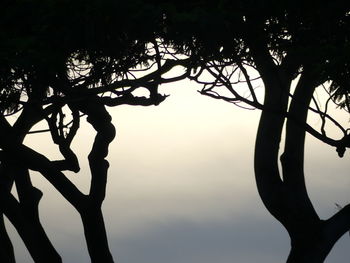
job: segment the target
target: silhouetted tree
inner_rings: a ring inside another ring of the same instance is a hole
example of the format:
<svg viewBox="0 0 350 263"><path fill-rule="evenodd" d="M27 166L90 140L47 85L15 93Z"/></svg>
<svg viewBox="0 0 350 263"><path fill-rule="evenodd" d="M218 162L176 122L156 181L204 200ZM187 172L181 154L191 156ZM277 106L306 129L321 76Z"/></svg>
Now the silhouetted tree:
<svg viewBox="0 0 350 263"><path fill-rule="evenodd" d="M168 1L166 16L166 33L164 38L178 50L190 57L192 64L198 73L189 77L204 85L201 94L240 105L244 104L262 110L255 146L255 173L258 190L263 203L271 214L284 225L291 238L291 250L287 262L323 262L337 240L350 229L350 205L346 206L328 220L320 219L311 202L305 185L304 160L305 133L308 132L325 143L336 148L340 158L350 144L350 132L327 113L330 100L349 113L350 47L350 9L348 4L343 1L335 1L324 3L309 1L213 1L199 0L182 2ZM323 125L318 129L307 124L308 111L318 113ZM343 135L341 139L330 138L327 133L328 123L334 124ZM328 100L321 106L314 96L315 91L324 88L328 95ZM263 95L259 94L256 84L257 78L264 83ZM280 145L283 141L283 152L280 158L282 170L279 169ZM239 83L245 83L248 88L243 89ZM285 131L285 140L280 140Z"/></svg>
<svg viewBox="0 0 350 263"><path fill-rule="evenodd" d="M323 4L300 1L231 1L225 0L169 1L142 0L119 1L78 0L44 1L13 0L4 2L2 6L6 13L0 17L0 131L0 210L2 214L0 221L0 262L15 262L13 248L4 224L3 215L7 217L15 227L36 262L61 262L61 258L48 239L40 223L38 205L42 195L41 191L33 186L30 179L30 171L39 171L81 215L88 249L92 262L113 262L101 211L107 179L108 163L105 159L110 142L114 139L115 131L106 107L124 104L135 105L159 105L166 97L157 92L160 84L188 78L204 85L200 93L236 104L242 103L262 110L255 147L255 173L259 193L267 209L288 230L291 240L291 251L287 262L322 262L338 239L350 228L350 206L346 206L328 220L319 218L308 196L303 169L305 136L306 132L335 148L341 157L350 145L348 130L340 125L327 111L330 100L349 112L349 8L342 0ZM71 144L79 128L80 118L84 115L97 133L89 157L91 183L89 192L86 196L65 176L64 171L79 172L79 160L71 148ZM46 121L53 141L62 153L62 160L53 161L23 144L26 135L33 132L32 127L40 121ZM329 98L323 107L313 98L314 91L325 83ZM322 122L319 130L306 123L309 110L319 114ZM344 135L341 139L332 139L327 134L328 122L334 123ZM176 66L184 66L184 74L167 79L162 76ZM282 170L278 168L279 148L284 130L286 134L281 162ZM263 101L255 86L255 79L260 79L264 85ZM147 97L135 97L135 91L141 87L149 91ZM18 201L11 192L14 183L18 194ZM7 117L16 114L16 122L10 123ZM241 92L239 83L246 83L248 88Z"/></svg>
<svg viewBox="0 0 350 263"><path fill-rule="evenodd" d="M168 80L161 76L177 65L187 65L186 59L179 59L172 57L165 57L161 42L154 33L162 27L162 15L142 1L26 1L5 1L2 7L6 12L0 19L0 64L0 128L1 132L0 145L0 209L1 213L0 228L0 262L15 262L12 244L6 232L3 218L4 214L15 227L35 262L61 262L61 257L52 245L40 223L38 205L43 193L31 184L30 171L36 171L42 174L80 214L82 221L88 249L92 262L113 262L108 243L101 207L105 194L109 164L106 159L109 145L115 136L115 129L106 107L124 104L146 106L159 104L167 97L158 93L158 88L160 84L186 78L188 71ZM88 157L90 167L91 181L89 193L85 195L65 176L65 171L80 172L79 160L71 148L71 144L79 128L81 116L87 116L87 120L96 131L94 142ZM22 143L27 134L48 131L58 147L63 159L53 161ZM32 127L40 121L47 121L48 130L33 131ZM135 91L139 88L145 88L150 95L143 97L134 96ZM18 201L10 191L15 183L18 196ZM16 116L16 122L10 123L7 118L12 115Z"/></svg>

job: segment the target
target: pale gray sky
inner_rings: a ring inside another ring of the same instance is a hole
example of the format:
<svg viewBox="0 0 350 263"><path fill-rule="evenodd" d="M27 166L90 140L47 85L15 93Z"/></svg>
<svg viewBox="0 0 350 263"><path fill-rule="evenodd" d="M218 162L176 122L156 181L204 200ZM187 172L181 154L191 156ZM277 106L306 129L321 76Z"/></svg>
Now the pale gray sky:
<svg viewBox="0 0 350 263"><path fill-rule="evenodd" d="M121 106L110 110L117 129L117 137L111 145L108 159L111 163L106 198L103 208L112 252L118 263L266 263L285 262L289 249L289 239L285 230L264 208L256 190L253 171L254 140L260 111L246 111L224 102L218 101L199 95L191 83L183 82L169 85L164 90L172 95L158 107L143 107ZM306 174L311 198L321 216L328 217L337 211L334 203L345 204L350 200L349 152L343 159L339 159L334 150L308 137L306 155ZM89 262L79 216L40 175L36 174L33 181L45 192L40 208L43 223L54 244L63 257L64 262L71 263ZM73 146L81 158L82 171L77 175L68 175L84 192L88 188L89 178L86 157L92 143L94 132L84 123ZM326 263L343 263L349 256L350 238L347 234L338 242ZM31 135L27 143L52 157L58 156L57 151L47 137ZM15 240L18 263L32 262L19 240Z"/></svg>

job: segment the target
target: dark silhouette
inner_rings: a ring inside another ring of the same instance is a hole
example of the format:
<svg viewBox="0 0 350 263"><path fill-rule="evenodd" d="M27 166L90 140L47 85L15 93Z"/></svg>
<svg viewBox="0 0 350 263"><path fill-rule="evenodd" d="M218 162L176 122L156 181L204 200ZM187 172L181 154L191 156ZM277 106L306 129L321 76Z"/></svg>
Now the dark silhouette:
<svg viewBox="0 0 350 263"><path fill-rule="evenodd" d="M0 172L0 262L15 262L12 244L6 232L3 216L7 217L18 231L35 262L61 262L61 258L47 237L41 225L38 208L43 193L32 185L29 171L39 171L81 215L88 249L92 262L113 262L108 243L101 207L105 194L108 166L106 159L108 148L115 135L115 129L106 108L123 104L148 106L160 104L167 97L158 93L158 85L187 78L205 85L200 93L236 104L243 103L262 110L255 148L255 172L258 191L267 209L287 230L291 239L291 251L287 262L323 262L336 241L350 228L350 206L346 206L328 220L319 219L308 196L303 172L305 133L308 132L325 143L336 148L339 156L343 156L346 148L350 146L349 133L327 111L328 102L332 100L349 112L349 7L340 1L315 6L303 1L161 1L131 1L95 0L31 1L11 0L2 4L6 13L0 17L0 111ZM65 171L79 172L79 160L71 148L71 144L78 130L81 116L87 116L87 120L96 131L93 146L88 157L91 175L91 186L88 194L84 195L65 175ZM28 133L48 131L62 154L62 160L52 161L22 143ZM325 88L330 99L321 107L313 96L315 89L327 82L331 84ZM322 123L319 131L306 123L308 111L319 113ZM264 100L258 96L250 68L257 72L264 85ZM327 124L334 123L345 136L337 140L327 136ZM185 72L167 79L161 76L177 66L185 67ZM279 147L284 129L286 133L281 161L282 171L278 169ZM32 127L40 121L46 121L48 130L33 132ZM136 97L133 92L139 88L146 88L150 94L146 97ZM246 83L250 94L243 93L236 87L236 83ZM17 115L16 123L10 123L6 116ZM14 183L18 193L18 201L11 192ZM292 80L297 84L293 92ZM202 79L209 74L212 79Z"/></svg>
<svg viewBox="0 0 350 263"><path fill-rule="evenodd" d="M344 155L345 149L350 146L350 138L349 131L328 114L328 105L332 100L340 108L350 112L349 64L349 48L350 26L349 5L340 0L321 4L305 1L205 1L197 1L173 3L173 7L166 16L168 37L173 45L191 58L199 73L189 78L204 85L200 93L235 104L262 109L255 147L255 171L257 187L261 198L269 212L284 225L291 238L291 250L287 262L323 262L337 240L350 229L350 205L346 206L328 220L320 219L309 198L305 184L304 169L304 155L305 133L308 132L326 144L335 147L340 157ZM318 114L322 123L319 130L306 123L309 110ZM324 89L328 94L328 99L323 106L314 96L315 89ZM329 123L335 126L343 134L342 138L336 139L330 138L327 133ZM264 83L263 100L256 86L256 78ZM282 170L279 169L280 143L284 143L283 152L280 158ZM242 85L234 86L239 83L245 83L248 88L241 91ZM202 77L202 72L211 75L211 79ZM285 140L280 140L285 132Z"/></svg>
<svg viewBox="0 0 350 263"><path fill-rule="evenodd" d="M154 15L136 1L17 1L5 1L3 8L7 12L0 19L1 42L0 55L0 106L1 110L0 125L1 134L0 143L0 181L1 212L0 229L0 262L15 262L12 244L6 232L3 218L4 214L15 227L35 262L62 262L61 258L47 237L40 223L38 205L43 193L32 185L29 171L37 171L45 177L79 213L81 217L88 249L92 262L113 262L108 243L101 206L104 199L109 165L105 158L108 153L108 147L115 136L115 128L105 107L125 104L146 106L160 104L167 97L158 93L158 86L162 83L183 79L189 75L187 71L167 80L161 76L179 64L184 66L188 63L186 59L164 58L164 52L160 50L161 42L156 37L153 31L162 26L156 18L161 17L153 8ZM80 118L87 115L87 120L96 131L94 142L88 157L90 167L91 181L89 193L85 196L65 175L65 171L79 172L79 160L71 148L71 144L79 128ZM27 134L49 131L62 156L62 160L51 161L43 155L24 145L23 141ZM48 129L43 131L31 130L40 121L46 121ZM134 91L141 87L148 90L149 95L144 97L135 96ZM10 124L6 116L16 115L16 122ZM18 193L18 201L11 192L14 184Z"/></svg>

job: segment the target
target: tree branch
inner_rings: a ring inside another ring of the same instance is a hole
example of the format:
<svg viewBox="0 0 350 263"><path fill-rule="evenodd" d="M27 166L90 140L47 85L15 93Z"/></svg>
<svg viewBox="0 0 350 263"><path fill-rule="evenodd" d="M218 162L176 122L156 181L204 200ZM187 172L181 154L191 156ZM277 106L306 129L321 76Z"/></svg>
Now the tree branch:
<svg viewBox="0 0 350 263"><path fill-rule="evenodd" d="M108 161L104 159L108 153L108 149L109 145L113 140L115 136L115 129L111 121L111 117L98 97L93 100L88 100L83 104L79 105L80 110L88 116L87 121L93 126L97 133L94 141L93 146L88 156L91 174L91 183L89 196L90 200L97 204L101 205L105 197L105 192L107 180L107 172L109 165Z"/></svg>
<svg viewBox="0 0 350 263"><path fill-rule="evenodd" d="M284 152L281 157L283 176L283 181L288 191L288 201L289 215L291 218L290 222L299 224L301 222L308 223L311 225L318 221L319 218L308 196L305 183L304 170L304 157L305 135L305 130L302 125L297 124L300 123L306 123L308 111L315 87L314 76L306 70L304 70L298 82L293 95L288 112L289 118L287 118L285 144Z"/></svg>

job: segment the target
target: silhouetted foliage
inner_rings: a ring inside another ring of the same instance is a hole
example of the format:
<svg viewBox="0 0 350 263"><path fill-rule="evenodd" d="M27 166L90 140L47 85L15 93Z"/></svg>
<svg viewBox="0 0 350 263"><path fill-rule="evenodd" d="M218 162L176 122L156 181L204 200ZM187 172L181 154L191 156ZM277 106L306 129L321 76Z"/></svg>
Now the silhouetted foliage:
<svg viewBox="0 0 350 263"><path fill-rule="evenodd" d="M13 248L7 235L3 219L4 214L15 227L35 262L61 262L61 257L52 245L40 223L38 205L42 195L41 191L32 185L29 171L39 171L81 215L88 249L92 262L114 262L109 249L101 208L105 195L107 177L108 163L105 159L108 153L108 147L115 135L115 130L105 106L117 106L123 104L148 106L157 105L167 97L158 93L158 86L164 82L169 82L185 78L188 73L165 80L162 75L178 65L186 65L186 59L166 58L161 50L162 43L157 37L156 32L162 28L162 17L157 8L142 1L39 1L19 0L3 2L2 7L6 12L0 19L0 110L2 114L0 120L1 138L0 175L1 211L0 232L0 262L15 262ZM83 115L97 132L92 148L88 157L91 175L91 183L89 192L86 196L65 176L65 171L80 172L79 160L70 146L80 126L80 119ZM62 156L62 160L52 160L22 144L26 134L49 131ZM41 121L46 121L48 130L33 130L32 127ZM141 97L133 95L138 88L145 88L149 94ZM16 121L10 124L5 117L11 115L16 115ZM11 192L14 183L18 194L18 201Z"/></svg>
<svg viewBox="0 0 350 263"><path fill-rule="evenodd" d="M335 1L320 4L312 1L251 1L192 1L188 3L167 1L172 7L166 15L167 31L164 37L177 50L188 55L198 74L189 77L203 85L202 94L241 106L261 109L262 113L257 135L255 153L255 174L259 193L267 209L287 230L291 239L291 251L287 262L323 262L336 241L350 228L350 207L346 206L334 216L326 220L320 219L309 198L304 180L304 148L306 131L325 143L336 148L340 158L344 155L345 149L350 146L350 138L349 129L341 125L329 112L330 100L349 113L350 108L349 99L350 10L347 2ZM308 111L318 114L322 124L318 127L313 127L307 123ZM340 138L334 139L328 135L329 125L333 125L344 135ZM323 89L329 98L324 102L319 102L313 93ZM263 98L258 93L257 79L264 83ZM201 73L209 74L212 78L208 80L203 78ZM242 93L240 83L246 83L247 88ZM283 154L279 157L279 147L283 143ZM278 161L281 157L281 172ZM282 133L286 134L282 142Z"/></svg>
<svg viewBox="0 0 350 263"><path fill-rule="evenodd" d="M0 140L0 210L13 224L36 262L61 262L61 258L47 237L40 223L38 206L43 193L31 184L29 171L38 171L61 193L81 215L88 248L92 262L113 262L108 246L101 208L105 195L108 165L107 161L108 147L116 133L106 107L124 104L148 106L160 104L167 96L158 93L158 85L187 78L203 85L201 94L232 103L262 110L255 148L255 172L259 194L267 209L287 230L291 239L291 251L287 262L323 262L336 241L350 228L350 206L346 206L328 220L319 218L308 196L303 173L305 133L308 132L325 143L337 148L338 156L343 156L346 148L350 147L349 131L328 114L328 104L332 101L349 112L350 14L348 4L341 0L322 4L311 1L237 1L219 0L176 1L134 0L127 1L105 0L53 0L43 1L15 0L3 2L2 7L6 12L0 18L0 129L2 133ZM92 178L89 194L85 195L65 176L64 171L79 172L79 160L71 148L71 144L79 128L80 119L84 114L97 133L88 159ZM62 153L62 160L52 161L22 143L26 135L33 132L32 127L40 121L46 121L52 139ZM14 262L13 247L7 235L2 215L0 223L0 262ZM322 123L320 127L313 127L306 122L309 110L319 115ZM314 97L314 92L322 87L329 96L323 106ZM336 139L328 136L327 129L330 122L344 135ZM167 78L162 76L176 66L182 66L185 70L183 74ZM149 96L139 97L134 95L137 88L147 88ZM263 81L263 97L257 93L256 80ZM282 170L278 168L279 146L282 142L284 147L281 159ZM11 125L6 116L16 114L17 120ZM18 200L10 193L14 183L18 194ZM242 92L240 83L245 83L247 88ZM286 133L285 140L281 142L282 132Z"/></svg>

